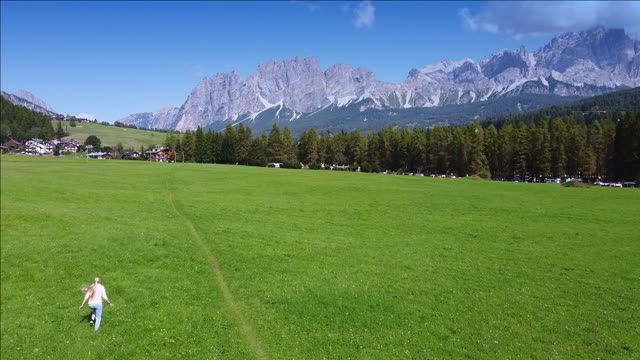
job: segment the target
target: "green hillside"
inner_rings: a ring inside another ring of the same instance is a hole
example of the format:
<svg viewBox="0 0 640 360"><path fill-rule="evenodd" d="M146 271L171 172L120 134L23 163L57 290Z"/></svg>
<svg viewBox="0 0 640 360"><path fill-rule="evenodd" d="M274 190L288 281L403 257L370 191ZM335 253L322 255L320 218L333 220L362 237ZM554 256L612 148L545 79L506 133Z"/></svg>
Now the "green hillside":
<svg viewBox="0 0 640 360"><path fill-rule="evenodd" d="M63 139L74 139L83 142L90 135L96 135L101 141L102 145L115 146L119 141L126 148L132 147L137 150L143 145L146 149L150 145L160 145L164 142L166 135L165 133L148 130L135 129L122 127L110 126L93 123L77 123L77 127L71 127L68 122L62 121L63 127L70 135ZM54 128L57 124L57 121L52 121Z"/></svg>
<svg viewBox="0 0 640 360"><path fill-rule="evenodd" d="M499 123L507 122L532 121L545 118L549 119L564 116L573 116L579 118L597 119L605 117L609 114L616 112L620 112L637 111L640 107L640 87L629 89L621 90L558 105L551 106L521 114L515 114L489 118L485 119L490 122Z"/></svg>
<svg viewBox="0 0 640 360"><path fill-rule="evenodd" d="M632 359L640 357L640 286L640 239L637 229L640 195L638 189L568 188L552 184L513 183L325 171L309 171L206 164L182 164L1 156L1 346L3 359L62 359L107 358L130 359L381 359L404 358L427 359ZM83 297L79 289L95 276L102 276L114 308L106 306L101 330L95 334L87 322L87 309L77 310Z"/></svg>

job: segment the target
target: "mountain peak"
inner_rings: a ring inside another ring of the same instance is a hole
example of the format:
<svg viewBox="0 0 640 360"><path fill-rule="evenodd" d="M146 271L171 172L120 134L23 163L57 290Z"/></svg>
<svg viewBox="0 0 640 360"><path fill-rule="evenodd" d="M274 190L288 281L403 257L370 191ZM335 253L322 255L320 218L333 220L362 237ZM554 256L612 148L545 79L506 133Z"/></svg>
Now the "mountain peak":
<svg viewBox="0 0 640 360"><path fill-rule="evenodd" d="M527 54L527 50L525 46L523 45L521 45L516 51L516 53L522 57L525 57Z"/></svg>
<svg viewBox="0 0 640 360"><path fill-rule="evenodd" d="M630 39L623 28L606 28L603 26L596 26L584 32L585 36L593 38L601 39L614 40L625 40Z"/></svg>
<svg viewBox="0 0 640 360"><path fill-rule="evenodd" d="M54 112L56 111L54 109L45 102L28 91L23 89L19 89L14 95L26 100L43 108L49 111Z"/></svg>
<svg viewBox="0 0 640 360"><path fill-rule="evenodd" d="M586 33L595 34L603 34L609 31L607 28L602 25L597 25L585 31Z"/></svg>
<svg viewBox="0 0 640 360"><path fill-rule="evenodd" d="M449 59L438 62L434 64L427 65L420 70L424 73L431 73L441 71L446 73L451 71L467 63L474 63L473 59L468 58L464 58L464 59L456 61L449 60Z"/></svg>
<svg viewBox="0 0 640 360"><path fill-rule="evenodd" d="M584 41L591 41L595 39L601 40L605 38L615 38L628 39L628 36L623 28L607 28L601 25L597 25L586 30L578 32L568 32L557 35L552 38L551 44L559 42L562 42L580 39Z"/></svg>

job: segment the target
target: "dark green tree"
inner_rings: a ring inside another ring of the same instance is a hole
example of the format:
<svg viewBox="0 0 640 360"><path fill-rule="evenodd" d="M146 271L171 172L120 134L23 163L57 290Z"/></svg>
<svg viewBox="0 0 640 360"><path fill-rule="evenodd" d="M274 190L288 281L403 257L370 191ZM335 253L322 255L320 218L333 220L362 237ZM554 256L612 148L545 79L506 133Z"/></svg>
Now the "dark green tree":
<svg viewBox="0 0 640 360"><path fill-rule="evenodd" d="M113 149L114 152L114 156L120 158L124 152L124 147L122 143L120 142L118 142Z"/></svg>
<svg viewBox="0 0 640 360"><path fill-rule="evenodd" d="M207 157L207 149L205 141L205 136L202 129L199 125L195 132L193 141L194 145L194 161L198 163L204 163Z"/></svg>
<svg viewBox="0 0 640 360"><path fill-rule="evenodd" d="M297 160L297 144L294 140L291 131L286 125L282 133L282 137L286 154L285 163L286 167L295 168L299 168L299 163Z"/></svg>
<svg viewBox="0 0 640 360"><path fill-rule="evenodd" d="M183 152L183 161L190 162L194 161L195 150L195 146L194 135L190 130L186 130L182 137L181 143Z"/></svg>
<svg viewBox="0 0 640 360"><path fill-rule="evenodd" d="M640 116L637 111L636 113L626 112L624 118L617 122L614 146L614 159L615 157L614 168L615 178L619 180L631 180L640 181Z"/></svg>
<svg viewBox="0 0 640 360"><path fill-rule="evenodd" d="M485 137L485 153L487 158L489 170L492 174L498 173L499 169L499 159L498 136L498 132L496 128L493 124L489 124L489 126L485 129L484 133Z"/></svg>
<svg viewBox="0 0 640 360"><path fill-rule="evenodd" d="M491 175L489 169L487 158L486 158L484 146L485 146L484 131L478 122L474 122L468 127L469 131L466 133L470 139L469 144L469 161L470 163L469 168L471 175L476 175L482 178L490 178Z"/></svg>
<svg viewBox="0 0 640 360"><path fill-rule="evenodd" d="M100 150L101 146L101 140L95 135L89 135L85 140L83 144L85 147L91 145L94 152Z"/></svg>
<svg viewBox="0 0 640 360"><path fill-rule="evenodd" d="M519 122L514 133L515 137L513 144L514 144L513 161L513 166L514 174L522 176L528 175L530 173L527 165L530 164L529 157L531 152L529 146L530 141L529 137L528 126L523 122Z"/></svg>
<svg viewBox="0 0 640 360"><path fill-rule="evenodd" d="M57 124L55 132L55 136L57 139L61 139L66 136L66 135L62 127L62 125L60 121L58 121Z"/></svg>
<svg viewBox="0 0 640 360"><path fill-rule="evenodd" d="M314 128L302 132L299 139L298 150L299 158L303 164L311 167L318 162L318 137L316 132Z"/></svg>
<svg viewBox="0 0 640 360"><path fill-rule="evenodd" d="M536 150L536 163L534 167L534 175L544 177L551 175L551 164L550 141L550 137L548 129L547 120L540 122L537 129L539 142L538 142Z"/></svg>
<svg viewBox="0 0 640 360"><path fill-rule="evenodd" d="M266 166L267 162L266 148L268 140L266 133L263 131L261 136L252 139L251 142L249 156L249 165L256 166Z"/></svg>
<svg viewBox="0 0 640 360"><path fill-rule="evenodd" d="M551 169L552 175L557 177L566 175L566 158L565 147L567 132L564 122L559 118L552 119L550 136L551 150Z"/></svg>
<svg viewBox="0 0 640 360"><path fill-rule="evenodd" d="M250 162L250 154L252 142L252 135L251 128L246 127L241 123L237 125L237 132L236 157L236 161L241 164L246 165Z"/></svg>
<svg viewBox="0 0 640 360"><path fill-rule="evenodd" d="M236 161L237 143L237 135L236 130L231 124L227 124L224 130L222 138L222 152L221 157L222 163L231 164L235 164L237 160Z"/></svg>
<svg viewBox="0 0 640 360"><path fill-rule="evenodd" d="M277 123L274 123L268 137L267 150L267 156L268 162L277 163L285 163L287 160L287 155L288 151L284 140L283 135Z"/></svg>

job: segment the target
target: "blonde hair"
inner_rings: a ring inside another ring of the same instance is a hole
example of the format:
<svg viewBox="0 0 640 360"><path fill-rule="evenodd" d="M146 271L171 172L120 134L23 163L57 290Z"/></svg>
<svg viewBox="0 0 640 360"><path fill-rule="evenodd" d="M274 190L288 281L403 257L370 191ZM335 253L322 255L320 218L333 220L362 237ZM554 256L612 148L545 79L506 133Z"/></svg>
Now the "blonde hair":
<svg viewBox="0 0 640 360"><path fill-rule="evenodd" d="M90 285L92 286L86 286L81 288L82 292L86 294L90 297L92 297L95 291L94 285Z"/></svg>

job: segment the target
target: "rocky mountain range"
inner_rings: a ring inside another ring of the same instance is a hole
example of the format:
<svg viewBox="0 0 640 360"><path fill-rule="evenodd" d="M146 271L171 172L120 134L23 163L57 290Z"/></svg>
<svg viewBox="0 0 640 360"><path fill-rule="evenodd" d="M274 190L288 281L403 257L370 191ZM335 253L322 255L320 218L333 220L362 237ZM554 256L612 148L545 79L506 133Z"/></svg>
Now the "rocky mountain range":
<svg viewBox="0 0 640 360"><path fill-rule="evenodd" d="M199 127L219 129L229 123L236 124L242 122L251 127L263 122L306 122L310 128L319 122L317 114L343 113L344 117L366 122L369 115L377 111L393 111L398 114L413 109L434 108L472 103L487 104L497 100L512 97L526 98L534 95L560 97L591 96L619 89L640 86L640 41L631 39L623 29L609 29L597 27L578 33L567 33L555 37L545 46L533 52L521 47L513 52L505 50L476 61L469 59L454 61L447 60L420 68L411 69L405 79L399 83L390 83L377 80L374 73L366 68L337 64L324 70L314 57L301 58L263 63L247 79L241 79L237 72L219 73L201 80L181 107L171 107L152 112L133 114L119 121L141 127L184 130ZM518 111L522 104L518 102L508 111Z"/></svg>
<svg viewBox="0 0 640 360"><path fill-rule="evenodd" d="M13 94L2 91L0 92L1 96L9 101L14 104L23 106L31 110L42 113L49 116L56 117L60 116L57 112L42 100L25 90L20 90Z"/></svg>
<svg viewBox="0 0 640 360"><path fill-rule="evenodd" d="M56 113L56 111L50 106L45 102L31 93L26 90L22 89L13 94L16 96L26 100L38 106L51 112Z"/></svg>

